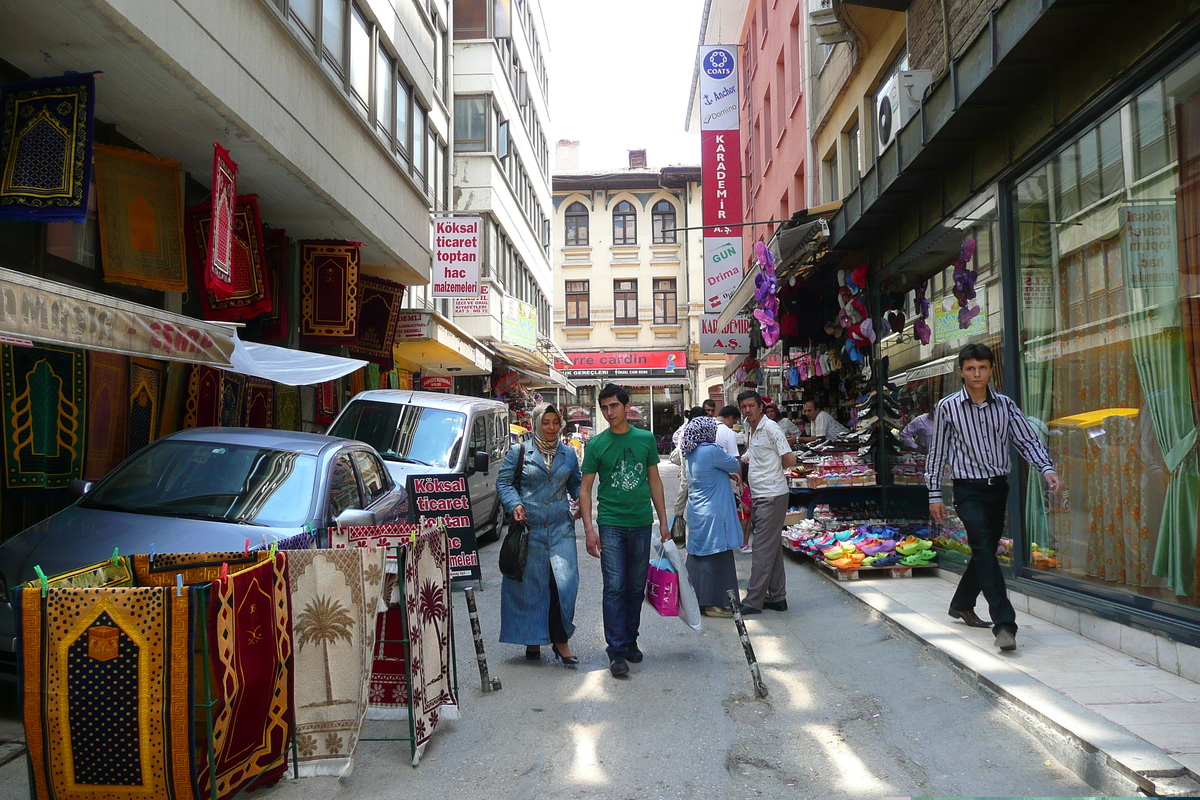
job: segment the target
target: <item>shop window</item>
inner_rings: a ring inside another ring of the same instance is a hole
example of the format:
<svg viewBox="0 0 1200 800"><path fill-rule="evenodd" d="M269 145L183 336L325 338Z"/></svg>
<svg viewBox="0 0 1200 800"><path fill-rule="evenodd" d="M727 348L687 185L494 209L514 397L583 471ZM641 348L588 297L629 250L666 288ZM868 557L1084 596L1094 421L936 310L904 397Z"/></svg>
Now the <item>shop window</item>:
<svg viewBox="0 0 1200 800"><path fill-rule="evenodd" d="M589 280L565 281L566 305L566 325L576 325L585 326L590 325L590 303Z"/></svg>
<svg viewBox="0 0 1200 800"><path fill-rule="evenodd" d="M636 219L636 212L634 206L629 201L621 201L616 205L613 215L613 245L633 245L637 244Z"/></svg>
<svg viewBox="0 0 1200 800"><path fill-rule="evenodd" d="M1027 565L1033 576L1052 574L1082 584L1139 595L1156 603L1200 605L1196 575L1197 521L1192 500L1200 484L1195 448L1180 456L1193 428L1200 376L1200 302L1192 282L1200 267L1200 180L1200 56L1135 94L1098 125L1081 133L1044 164L1021 179L1013 189L1015 259L1023 288L1019 305L1019 352L1023 410L1044 438L1065 485L1061 495L1046 496L1036 474L1022 487ZM1099 192L1088 191L1098 173ZM1097 192L1104 201L1086 205ZM1133 133L1122 143L1121 127Z"/></svg>
<svg viewBox="0 0 1200 800"><path fill-rule="evenodd" d="M653 244L673 244L677 242L676 231L676 213L675 208L668 200L659 200L652 209Z"/></svg>
<svg viewBox="0 0 1200 800"><path fill-rule="evenodd" d="M614 280L614 325L638 325L637 296L637 279L632 280Z"/></svg>
<svg viewBox="0 0 1200 800"><path fill-rule="evenodd" d="M454 112L455 150L459 152L481 152L487 150L487 139L488 115L491 105L487 96L456 96Z"/></svg>
<svg viewBox="0 0 1200 800"><path fill-rule="evenodd" d="M677 311L676 278L657 278L653 280L654 300L654 324L677 324L678 320Z"/></svg>

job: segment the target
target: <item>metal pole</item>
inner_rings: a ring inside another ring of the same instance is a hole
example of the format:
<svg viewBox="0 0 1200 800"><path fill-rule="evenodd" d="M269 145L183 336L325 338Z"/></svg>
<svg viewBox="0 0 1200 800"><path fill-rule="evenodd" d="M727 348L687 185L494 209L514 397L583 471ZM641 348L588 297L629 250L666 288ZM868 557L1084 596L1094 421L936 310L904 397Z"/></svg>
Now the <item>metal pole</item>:
<svg viewBox="0 0 1200 800"><path fill-rule="evenodd" d="M480 674L482 692L487 693L494 690L500 690L502 686L500 679L489 675L489 669L487 663L480 623L473 588L468 587L463 591L467 605Z"/></svg>
<svg viewBox="0 0 1200 800"><path fill-rule="evenodd" d="M750 670L756 697L765 698L768 694L768 690L761 677L760 670L747 632L739 608L739 602L735 591L730 589L727 593L734 619Z"/></svg>

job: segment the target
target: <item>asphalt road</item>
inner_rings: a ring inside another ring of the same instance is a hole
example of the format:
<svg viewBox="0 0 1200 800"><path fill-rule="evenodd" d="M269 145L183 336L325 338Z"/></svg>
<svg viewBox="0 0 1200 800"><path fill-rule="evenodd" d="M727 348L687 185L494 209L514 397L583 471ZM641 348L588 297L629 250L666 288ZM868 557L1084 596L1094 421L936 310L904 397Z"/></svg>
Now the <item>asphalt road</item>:
<svg viewBox="0 0 1200 800"><path fill-rule="evenodd" d="M748 618L748 628L771 695L757 700L732 620L706 618L699 633L644 606L641 646L647 656L624 681L609 676L602 632L599 563L587 555L579 532L581 581L573 649L584 661L576 670L555 664L547 651L541 662L526 662L522 647L498 644L499 608L498 545L484 547L485 586L477 595L491 671L504 681L501 691L482 694L464 602L455 596L461 719L441 722L418 768L410 767L406 742L363 742L351 777L287 781L252 795L260 800L465 797L494 798L766 798L938 796L1091 796L1095 791L1051 759L1035 740L942 665L799 560L788 558L789 611ZM23 758L0 769L0 798L26 798ZM401 723L370 723L366 736L401 735ZM664 482L673 494L676 469L664 461ZM750 556L738 555L739 576L748 577Z"/></svg>

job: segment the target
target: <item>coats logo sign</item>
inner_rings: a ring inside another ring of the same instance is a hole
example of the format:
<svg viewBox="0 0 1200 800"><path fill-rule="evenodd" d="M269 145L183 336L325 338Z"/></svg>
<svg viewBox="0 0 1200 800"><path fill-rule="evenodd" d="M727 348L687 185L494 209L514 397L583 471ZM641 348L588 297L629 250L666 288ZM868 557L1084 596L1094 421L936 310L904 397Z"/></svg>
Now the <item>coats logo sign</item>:
<svg viewBox="0 0 1200 800"><path fill-rule="evenodd" d="M735 62L729 51L722 48L714 48L704 57L704 70L708 76L719 79L727 77L734 73Z"/></svg>

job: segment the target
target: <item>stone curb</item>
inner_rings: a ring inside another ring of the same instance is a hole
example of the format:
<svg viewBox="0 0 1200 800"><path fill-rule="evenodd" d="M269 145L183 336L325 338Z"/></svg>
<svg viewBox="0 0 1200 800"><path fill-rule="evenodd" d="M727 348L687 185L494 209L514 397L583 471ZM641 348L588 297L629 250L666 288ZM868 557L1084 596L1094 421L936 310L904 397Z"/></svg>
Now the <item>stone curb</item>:
<svg viewBox="0 0 1200 800"><path fill-rule="evenodd" d="M1153 745L1016 668L1001 655L984 652L959 637L946 626L929 619L860 581L853 587L818 568L819 573L903 633L927 647L1006 714L1027 729L1062 764L1092 786L1111 796L1131 796L1200 797L1200 782L1187 768Z"/></svg>

